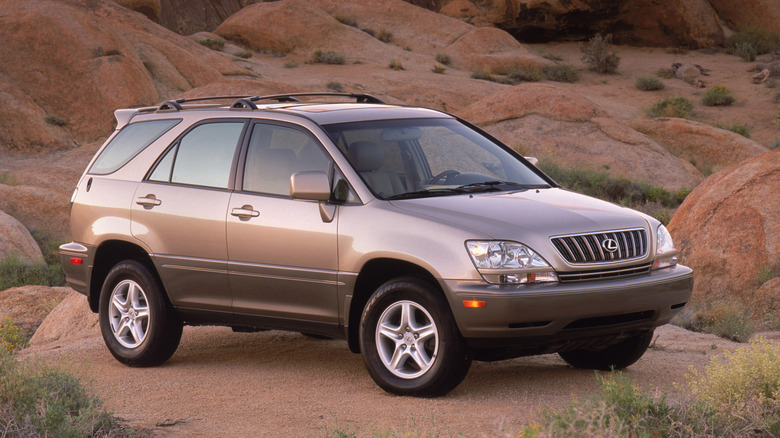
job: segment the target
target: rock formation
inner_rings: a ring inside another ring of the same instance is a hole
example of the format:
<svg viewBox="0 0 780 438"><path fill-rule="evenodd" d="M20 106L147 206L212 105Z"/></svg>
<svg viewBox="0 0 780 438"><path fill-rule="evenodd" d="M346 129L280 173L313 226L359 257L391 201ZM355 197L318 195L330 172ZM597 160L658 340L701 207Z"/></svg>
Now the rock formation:
<svg viewBox="0 0 780 438"><path fill-rule="evenodd" d="M24 262L33 263L43 263L43 257L40 248L27 229L13 217L0 210L0 260L12 255L17 257Z"/></svg>

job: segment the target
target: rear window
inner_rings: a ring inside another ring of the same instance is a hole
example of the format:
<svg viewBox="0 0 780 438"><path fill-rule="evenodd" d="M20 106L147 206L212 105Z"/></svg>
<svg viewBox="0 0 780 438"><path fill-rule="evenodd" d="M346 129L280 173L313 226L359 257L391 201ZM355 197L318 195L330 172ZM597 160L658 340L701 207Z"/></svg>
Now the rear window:
<svg viewBox="0 0 780 438"><path fill-rule="evenodd" d="M89 174L110 174L123 166L145 148L181 121L181 119L162 120L139 122L128 125L121 130L102 151L90 168Z"/></svg>

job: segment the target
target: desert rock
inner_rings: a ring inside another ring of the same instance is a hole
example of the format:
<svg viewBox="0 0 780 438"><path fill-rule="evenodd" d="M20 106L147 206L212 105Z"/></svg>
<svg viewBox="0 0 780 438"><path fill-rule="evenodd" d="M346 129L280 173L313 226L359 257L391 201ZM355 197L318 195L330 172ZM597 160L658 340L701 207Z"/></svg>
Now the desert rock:
<svg viewBox="0 0 780 438"><path fill-rule="evenodd" d="M100 332L98 325L98 315L91 311L84 295L71 290L69 294L60 302L42 322L30 340L30 346L55 341L62 338L75 339L94 335Z"/></svg>
<svg viewBox="0 0 780 438"><path fill-rule="evenodd" d="M66 296L72 291L70 288L62 287L53 288L44 286L23 286L0 291L0 321L10 318L17 325L30 333L34 332L51 311Z"/></svg>
<svg viewBox="0 0 780 438"><path fill-rule="evenodd" d="M19 257L23 261L30 263L39 263L43 262L43 257L40 248L27 229L18 221L13 217L0 210L0 260L12 255Z"/></svg>
<svg viewBox="0 0 780 438"><path fill-rule="evenodd" d="M780 185L780 149L750 159L712 175L704 181L689 195L673 217L669 229L680 252L681 262L692 267L696 276L694 294L698 296L739 298L750 304L758 287L759 272L765 269L776 269L780 254L780 193L777 189Z"/></svg>

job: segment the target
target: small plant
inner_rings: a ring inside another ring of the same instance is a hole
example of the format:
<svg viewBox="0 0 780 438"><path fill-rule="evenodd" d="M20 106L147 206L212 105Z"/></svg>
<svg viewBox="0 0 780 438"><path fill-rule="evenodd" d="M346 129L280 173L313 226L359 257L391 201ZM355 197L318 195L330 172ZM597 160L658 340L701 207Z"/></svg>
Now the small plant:
<svg viewBox="0 0 780 438"><path fill-rule="evenodd" d="M577 82L580 78L580 72L571 64L560 63L560 64L547 65L542 68L542 73L546 79L551 81L572 83Z"/></svg>
<svg viewBox="0 0 780 438"><path fill-rule="evenodd" d="M760 268L757 276L758 284L762 285L768 281L780 276L780 264L775 265L771 264L766 264Z"/></svg>
<svg viewBox="0 0 780 438"><path fill-rule="evenodd" d="M298 67L299 65L298 63L290 61L284 63L284 68L290 69Z"/></svg>
<svg viewBox="0 0 780 438"><path fill-rule="evenodd" d="M735 99L730 90L725 85L714 85L707 90L702 97L702 103L706 106L727 106L732 104L735 100Z"/></svg>
<svg viewBox="0 0 780 438"><path fill-rule="evenodd" d="M392 33L387 30L383 28L376 34L376 39L385 43L389 43L392 41L393 37Z"/></svg>
<svg viewBox="0 0 780 438"><path fill-rule="evenodd" d="M23 329L16 325L15 321L11 318L3 318L0 322L0 350L4 350L6 352L11 352L24 347L26 341Z"/></svg>
<svg viewBox="0 0 780 438"><path fill-rule="evenodd" d="M315 63L341 65L345 64L345 58L341 55L334 51L325 51L318 49L313 53L312 60Z"/></svg>
<svg viewBox="0 0 780 438"><path fill-rule="evenodd" d="M751 43L745 42L737 43L734 49L734 54L742 59L747 62L751 62L755 61L757 54L755 47Z"/></svg>
<svg viewBox="0 0 780 438"><path fill-rule="evenodd" d="M581 60L588 66L589 70L602 74L611 74L616 73L618 66L620 62L620 58L612 48L611 44L612 36L607 34L606 38L599 33L589 40L589 44L580 43L579 48L583 54Z"/></svg>
<svg viewBox="0 0 780 438"><path fill-rule="evenodd" d="M750 126L743 124L737 123L735 122L730 125L726 124L718 123L715 126L721 129L724 129L738 134L744 136L742 137L750 138L750 134L752 129Z"/></svg>
<svg viewBox="0 0 780 438"><path fill-rule="evenodd" d="M45 119L46 123L56 126L63 127L67 125L68 125L68 121L63 118L56 116L47 116Z"/></svg>
<svg viewBox="0 0 780 438"><path fill-rule="evenodd" d="M348 16L337 14L336 14L332 17L341 23L348 26L352 27L356 27L358 26L358 22L353 18Z"/></svg>
<svg viewBox="0 0 780 438"><path fill-rule="evenodd" d="M438 63L445 65L445 66L450 64L451 60L450 60L449 56L448 56L444 54L437 54L435 58Z"/></svg>
<svg viewBox="0 0 780 438"><path fill-rule="evenodd" d="M327 88L333 91L339 92L343 92L345 90L344 89L341 83L335 81L331 81L326 84Z"/></svg>
<svg viewBox="0 0 780 438"><path fill-rule="evenodd" d="M199 40L198 43L210 49L219 51L223 49L226 41L214 39L206 39L204 40Z"/></svg>
<svg viewBox="0 0 780 438"><path fill-rule="evenodd" d="M405 70L401 62L397 60L393 59L394 60L391 60L389 64L389 68L390 68L397 71L404 70Z"/></svg>
<svg viewBox="0 0 780 438"><path fill-rule="evenodd" d="M62 269L59 265L35 264L29 264L24 262L13 254L0 260L0 291L14 287L29 285L60 286L64 284L65 278Z"/></svg>
<svg viewBox="0 0 780 438"><path fill-rule="evenodd" d="M525 81L528 82L536 82L541 81L544 77L541 69L537 68L528 68L526 69L513 69L509 71L508 76L514 83L517 83Z"/></svg>
<svg viewBox="0 0 780 438"><path fill-rule="evenodd" d="M548 53L543 55L543 58L554 61L555 62L562 62L563 60L563 58L561 56L553 54Z"/></svg>
<svg viewBox="0 0 780 438"><path fill-rule="evenodd" d="M742 47L744 51L747 46L758 55L760 55L772 52L780 47L780 36L777 32L756 26L752 25L744 28L735 33L726 40L726 47L728 52L736 54L737 48Z"/></svg>
<svg viewBox="0 0 780 438"><path fill-rule="evenodd" d="M675 75L674 70L673 70L669 68L659 68L656 73L657 76L664 79L670 79L674 77Z"/></svg>
<svg viewBox="0 0 780 438"><path fill-rule="evenodd" d="M494 77L490 74L482 70L473 71L470 77L473 79L486 80L491 81L495 81Z"/></svg>
<svg viewBox="0 0 780 438"><path fill-rule="evenodd" d="M0 184L4 185L13 186L18 185L18 181L16 176L13 174L7 171L4 171L0 172Z"/></svg>
<svg viewBox="0 0 780 438"><path fill-rule="evenodd" d="M709 333L738 342L746 342L755 331L755 326L750 318L751 312L741 304L727 301L716 301L705 305L699 308L694 308L675 317L673 323L689 330Z"/></svg>
<svg viewBox="0 0 780 438"><path fill-rule="evenodd" d="M664 89L665 87L664 83L658 77L648 76L643 77L637 77L635 80L635 84L638 89L645 91L655 91Z"/></svg>
<svg viewBox="0 0 780 438"><path fill-rule="evenodd" d="M443 74L446 70L446 68L445 67L441 65L435 64L432 69L431 71L434 73L439 74Z"/></svg>
<svg viewBox="0 0 780 438"><path fill-rule="evenodd" d="M669 97L657 101L645 112L652 117L666 117L689 118L693 108L693 104L687 99L683 97Z"/></svg>
<svg viewBox="0 0 780 438"><path fill-rule="evenodd" d="M254 53L252 50L244 49L243 49L236 55L240 58L247 59L252 57Z"/></svg>

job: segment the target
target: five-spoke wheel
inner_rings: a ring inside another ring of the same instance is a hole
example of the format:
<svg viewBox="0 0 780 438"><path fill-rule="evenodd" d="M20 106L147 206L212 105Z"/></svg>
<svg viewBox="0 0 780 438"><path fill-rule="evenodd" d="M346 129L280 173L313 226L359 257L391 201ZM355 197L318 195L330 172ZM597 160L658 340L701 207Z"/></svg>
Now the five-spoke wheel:
<svg viewBox="0 0 780 438"><path fill-rule="evenodd" d="M431 316L424 308L412 301L399 301L386 309L379 318L378 327L376 331L376 343L380 358L385 367L398 377L409 379L421 376L430 369L438 352L439 338L436 325Z"/></svg>
<svg viewBox="0 0 780 438"><path fill-rule="evenodd" d="M146 295L141 287L133 280L123 280L115 286L110 297L109 314L111 328L114 336L120 344L127 348L135 348L142 344L146 337L149 325L149 308Z"/></svg>

